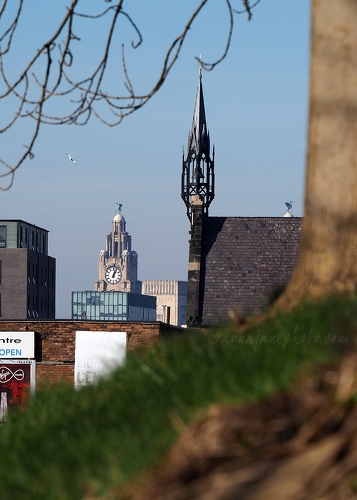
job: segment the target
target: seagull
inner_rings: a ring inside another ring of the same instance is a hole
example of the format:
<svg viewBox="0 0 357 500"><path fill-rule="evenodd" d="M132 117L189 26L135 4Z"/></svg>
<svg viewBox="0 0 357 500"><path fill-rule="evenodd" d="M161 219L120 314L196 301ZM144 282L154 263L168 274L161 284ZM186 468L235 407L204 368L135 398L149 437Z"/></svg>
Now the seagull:
<svg viewBox="0 0 357 500"><path fill-rule="evenodd" d="M68 153L64 153L68 156L69 160L69 161L73 162L76 166L76 162Z"/></svg>
<svg viewBox="0 0 357 500"><path fill-rule="evenodd" d="M291 202L285 202L285 204L288 210L292 209L292 205L293 201L289 201Z"/></svg>

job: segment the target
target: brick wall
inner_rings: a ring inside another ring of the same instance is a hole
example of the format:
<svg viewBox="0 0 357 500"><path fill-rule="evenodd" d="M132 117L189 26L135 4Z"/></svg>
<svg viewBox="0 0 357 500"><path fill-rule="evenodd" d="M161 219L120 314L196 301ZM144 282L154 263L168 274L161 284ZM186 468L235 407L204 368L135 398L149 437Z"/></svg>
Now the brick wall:
<svg viewBox="0 0 357 500"><path fill-rule="evenodd" d="M123 331L127 333L127 349L144 348L175 334L182 334L183 330L158 322L145 323L82 321L61 320L53 321L0 321L0 331L35 331L36 386L40 387L44 384L50 384L65 381L73 385L74 379L75 347L75 331Z"/></svg>

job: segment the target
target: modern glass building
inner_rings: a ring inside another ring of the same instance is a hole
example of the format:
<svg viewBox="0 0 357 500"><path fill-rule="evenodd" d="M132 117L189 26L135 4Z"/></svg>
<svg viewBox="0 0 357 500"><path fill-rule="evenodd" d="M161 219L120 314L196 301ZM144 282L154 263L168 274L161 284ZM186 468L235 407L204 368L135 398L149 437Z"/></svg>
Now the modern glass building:
<svg viewBox="0 0 357 500"><path fill-rule="evenodd" d="M122 321L156 321L156 297L118 291L74 291L72 294L72 319L77 320Z"/></svg>

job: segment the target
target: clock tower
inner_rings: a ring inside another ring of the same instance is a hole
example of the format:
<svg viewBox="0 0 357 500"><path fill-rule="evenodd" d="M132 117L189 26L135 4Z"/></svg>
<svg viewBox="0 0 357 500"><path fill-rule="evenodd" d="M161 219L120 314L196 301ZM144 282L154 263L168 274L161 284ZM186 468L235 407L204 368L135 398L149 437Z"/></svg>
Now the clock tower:
<svg viewBox="0 0 357 500"><path fill-rule="evenodd" d="M107 236L105 250L101 250L99 256L99 278L94 284L94 291L119 291L135 293L141 293L141 282L137 280L138 266L138 254L131 249L131 237L126 230L126 223L125 219L121 213L121 205L117 204L117 212L113 219L111 232Z"/></svg>

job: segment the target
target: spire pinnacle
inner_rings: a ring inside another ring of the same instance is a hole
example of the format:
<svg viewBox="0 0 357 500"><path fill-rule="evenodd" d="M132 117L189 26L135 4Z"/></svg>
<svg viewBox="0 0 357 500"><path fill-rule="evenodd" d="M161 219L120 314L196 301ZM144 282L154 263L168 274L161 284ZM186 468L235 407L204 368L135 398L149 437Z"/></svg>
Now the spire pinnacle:
<svg viewBox="0 0 357 500"><path fill-rule="evenodd" d="M199 71L199 79L194 110L192 126L188 142L188 154L194 153L197 157L205 154L209 156L210 144L206 121L202 82L202 61L200 53L199 64L200 62Z"/></svg>
<svg viewBox="0 0 357 500"><path fill-rule="evenodd" d="M212 159L210 153L210 138L207 127L202 86L202 60L200 54L199 63L199 79L193 115L192 127L188 137L188 149L186 159L183 155L181 186L181 196L184 201L187 208L187 215L193 225L192 213L193 207L197 200L203 207L203 213L208 215L208 208L214 197L214 150Z"/></svg>

